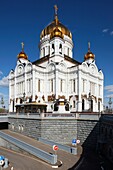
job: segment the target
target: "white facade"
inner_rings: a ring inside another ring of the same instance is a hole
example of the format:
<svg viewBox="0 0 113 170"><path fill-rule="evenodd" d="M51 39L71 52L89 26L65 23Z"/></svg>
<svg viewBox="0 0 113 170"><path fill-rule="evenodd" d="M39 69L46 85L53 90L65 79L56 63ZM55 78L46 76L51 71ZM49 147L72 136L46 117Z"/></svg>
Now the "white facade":
<svg viewBox="0 0 113 170"><path fill-rule="evenodd" d="M81 63L73 59L73 43L70 31L64 26L59 22L58 18L55 12L55 18L53 22L42 31L40 38L40 42L39 46L40 52L40 59L34 62L30 62L27 57L22 46L22 52L18 56L17 64L15 69L10 71L9 78L9 111L12 112L16 111L16 105L18 104L35 102L36 103L47 103L47 112L54 112L54 104L57 99L65 99L69 106L69 111L73 112L90 111L96 112L103 111L103 85L104 77L102 71L98 69L95 63L95 58L94 54L90 50L90 45L88 51L84 58L84 62Z"/></svg>

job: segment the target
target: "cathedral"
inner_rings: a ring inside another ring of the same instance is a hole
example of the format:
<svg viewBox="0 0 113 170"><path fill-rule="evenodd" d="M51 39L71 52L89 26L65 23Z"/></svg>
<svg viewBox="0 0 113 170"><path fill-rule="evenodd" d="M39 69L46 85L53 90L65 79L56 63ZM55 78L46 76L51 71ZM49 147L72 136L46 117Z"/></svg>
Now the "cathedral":
<svg viewBox="0 0 113 170"><path fill-rule="evenodd" d="M88 43L88 50L83 58L83 62L76 61L73 56L73 43L71 31L65 26L60 22L58 15L58 9L55 5L54 20L41 31L40 38L39 46L40 54L39 59L33 62L29 61L27 54L24 49L24 43L22 43L22 48L21 52L17 55L17 63L15 69L10 71L9 76L9 112L25 112L38 113L43 112L60 113L83 112L99 112L103 111L103 88L104 76L102 70L99 70L95 62L95 55L91 51L90 47L90 43Z"/></svg>

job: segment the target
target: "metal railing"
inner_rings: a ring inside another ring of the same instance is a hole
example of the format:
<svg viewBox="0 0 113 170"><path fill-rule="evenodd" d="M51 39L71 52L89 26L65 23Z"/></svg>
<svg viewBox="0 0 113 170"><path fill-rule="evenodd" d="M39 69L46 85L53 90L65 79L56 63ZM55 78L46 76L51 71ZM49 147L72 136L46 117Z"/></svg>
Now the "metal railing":
<svg viewBox="0 0 113 170"><path fill-rule="evenodd" d="M11 135L6 134L2 132L0 132L0 137L9 142L22 149L39 158L51 164L56 164L57 162L57 155L54 155L53 153L53 155L46 152L42 150L32 146L33 145L30 145L22 141L20 141L20 140L10 136Z"/></svg>
<svg viewBox="0 0 113 170"><path fill-rule="evenodd" d="M58 146L58 148L72 154L77 155L77 147L73 147L65 145L52 141L39 137L37 140L45 144L47 144L51 146L56 145Z"/></svg>

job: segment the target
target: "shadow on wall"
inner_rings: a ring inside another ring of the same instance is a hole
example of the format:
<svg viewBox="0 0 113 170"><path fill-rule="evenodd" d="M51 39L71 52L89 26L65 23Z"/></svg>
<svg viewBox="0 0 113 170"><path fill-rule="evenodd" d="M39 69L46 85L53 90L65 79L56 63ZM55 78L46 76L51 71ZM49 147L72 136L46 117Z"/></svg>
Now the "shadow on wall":
<svg viewBox="0 0 113 170"><path fill-rule="evenodd" d="M90 148L94 150L95 150L97 145L96 144L98 139L99 133L99 121L97 120L77 120L77 136L80 141L81 141L81 145L83 146L83 149L90 149Z"/></svg>
<svg viewBox="0 0 113 170"><path fill-rule="evenodd" d="M74 166L67 170L76 170L74 169L81 170L99 170L100 168L100 162L98 158L97 151L96 153L97 149L97 144L99 133L99 121L95 120L77 120L77 132L78 138L81 142L82 148L83 146L83 151L81 156L79 160Z"/></svg>

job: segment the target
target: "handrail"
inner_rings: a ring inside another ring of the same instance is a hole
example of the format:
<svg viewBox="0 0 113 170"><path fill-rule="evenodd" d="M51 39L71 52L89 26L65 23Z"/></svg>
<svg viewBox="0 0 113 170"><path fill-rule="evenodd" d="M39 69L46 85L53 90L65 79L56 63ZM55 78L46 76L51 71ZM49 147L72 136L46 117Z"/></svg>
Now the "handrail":
<svg viewBox="0 0 113 170"><path fill-rule="evenodd" d="M39 158L51 164L56 164L57 162L57 155L51 154L44 151L31 145L24 142L11 136L7 134L4 134L6 133L0 131L0 137L15 145L20 148Z"/></svg>

